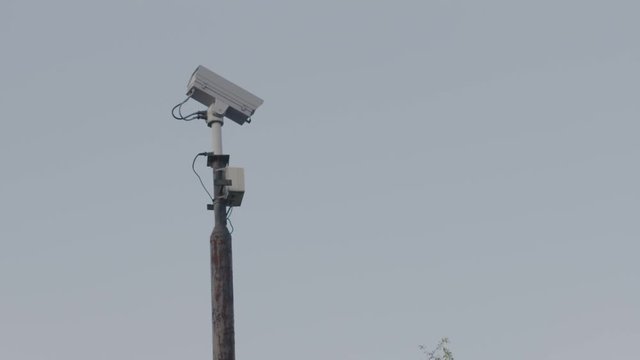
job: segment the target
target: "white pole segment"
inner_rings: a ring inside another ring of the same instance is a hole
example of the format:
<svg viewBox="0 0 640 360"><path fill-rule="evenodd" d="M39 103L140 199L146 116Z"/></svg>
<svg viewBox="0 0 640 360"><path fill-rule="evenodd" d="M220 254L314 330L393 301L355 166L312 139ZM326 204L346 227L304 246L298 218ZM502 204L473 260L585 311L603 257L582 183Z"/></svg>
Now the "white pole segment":
<svg viewBox="0 0 640 360"><path fill-rule="evenodd" d="M219 155L223 154L222 153L222 137L221 133L222 121L215 121L211 124L212 134L212 138L213 150L214 154Z"/></svg>
<svg viewBox="0 0 640 360"><path fill-rule="evenodd" d="M213 151L215 155L222 155L222 139L221 130L223 123L224 112L225 113L228 106L224 104L216 102L210 106L207 111L207 124L211 127L212 131L212 139Z"/></svg>

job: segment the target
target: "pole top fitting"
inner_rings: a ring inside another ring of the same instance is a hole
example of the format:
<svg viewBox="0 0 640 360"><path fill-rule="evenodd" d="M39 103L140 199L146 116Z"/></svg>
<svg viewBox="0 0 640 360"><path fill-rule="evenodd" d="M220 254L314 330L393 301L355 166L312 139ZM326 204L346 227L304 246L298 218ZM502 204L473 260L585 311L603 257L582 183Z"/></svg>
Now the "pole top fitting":
<svg viewBox="0 0 640 360"><path fill-rule="evenodd" d="M220 101L216 101L208 107L207 112L207 125L211 128L212 124L217 122L223 125L223 119L227 110L230 106Z"/></svg>

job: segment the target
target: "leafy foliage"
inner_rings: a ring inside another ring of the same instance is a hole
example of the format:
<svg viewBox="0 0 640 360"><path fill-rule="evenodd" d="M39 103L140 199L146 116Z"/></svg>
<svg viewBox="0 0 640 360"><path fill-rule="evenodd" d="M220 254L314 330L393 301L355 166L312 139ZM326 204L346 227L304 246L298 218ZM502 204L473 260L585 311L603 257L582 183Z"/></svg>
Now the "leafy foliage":
<svg viewBox="0 0 640 360"><path fill-rule="evenodd" d="M453 354L448 347L449 339L445 337L441 339L436 348L431 351L426 346L422 345L419 346L420 350L427 356L426 360L454 360Z"/></svg>

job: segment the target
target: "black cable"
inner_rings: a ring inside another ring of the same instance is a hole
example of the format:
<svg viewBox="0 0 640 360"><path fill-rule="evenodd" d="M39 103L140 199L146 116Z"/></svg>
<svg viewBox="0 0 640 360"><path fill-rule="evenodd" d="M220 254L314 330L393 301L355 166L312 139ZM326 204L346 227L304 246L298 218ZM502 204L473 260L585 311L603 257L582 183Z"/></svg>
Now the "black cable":
<svg viewBox="0 0 640 360"><path fill-rule="evenodd" d="M229 233L230 235L233 234L234 230L234 227L230 219L227 219L228 222L231 228L231 231Z"/></svg>
<svg viewBox="0 0 640 360"><path fill-rule="evenodd" d="M227 218L227 222L228 222L231 228L230 234L233 234L234 230L234 227L231 221L231 218L230 218L233 211L233 207L229 207L226 214Z"/></svg>
<svg viewBox="0 0 640 360"><path fill-rule="evenodd" d="M182 120L187 121L189 121L199 119L206 119L206 112L204 111L198 111L182 117Z"/></svg>
<svg viewBox="0 0 640 360"><path fill-rule="evenodd" d="M189 98L187 97L185 100L173 107L171 112L174 119L179 120L184 120L184 118L181 113L180 110L183 104L187 102ZM178 109L179 113L180 116L178 118L175 113L176 109Z"/></svg>
<svg viewBox="0 0 640 360"><path fill-rule="evenodd" d="M198 119L206 119L206 112L204 111L197 111L187 115L186 116L182 114L181 109L184 104L191 98L187 97L186 99L172 108L172 114L173 118L177 120L190 121ZM178 116L176 116L176 108L178 111Z"/></svg>
<svg viewBox="0 0 640 360"><path fill-rule="evenodd" d="M209 191L206 187L201 177L198 173L195 168L195 163L198 157L210 155L211 153L204 152L196 154L192 162L192 169L194 173L197 177L201 185L211 200L213 205L215 204L215 200ZM226 212L226 219L231 229L230 234L232 234L235 229L231 220L231 216L233 212L233 207L229 207Z"/></svg>
<svg viewBox="0 0 640 360"><path fill-rule="evenodd" d="M197 177L200 183L207 194L210 198L213 204L214 200L209 190L206 187L202 179L195 169L195 163L198 157L207 155L209 154L205 152L203 153L198 153L194 158L192 164L192 169L194 173Z"/></svg>

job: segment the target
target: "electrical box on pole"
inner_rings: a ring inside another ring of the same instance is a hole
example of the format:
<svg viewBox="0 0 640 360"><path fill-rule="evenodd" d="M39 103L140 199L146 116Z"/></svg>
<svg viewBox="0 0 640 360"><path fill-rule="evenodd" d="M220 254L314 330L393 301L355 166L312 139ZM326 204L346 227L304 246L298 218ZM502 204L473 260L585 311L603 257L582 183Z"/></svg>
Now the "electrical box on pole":
<svg viewBox="0 0 640 360"><path fill-rule="evenodd" d="M241 205L245 190L244 187L244 168L234 167L226 167L226 179L230 181L230 185L228 185L226 189L227 195L227 206L234 207L238 207Z"/></svg>

